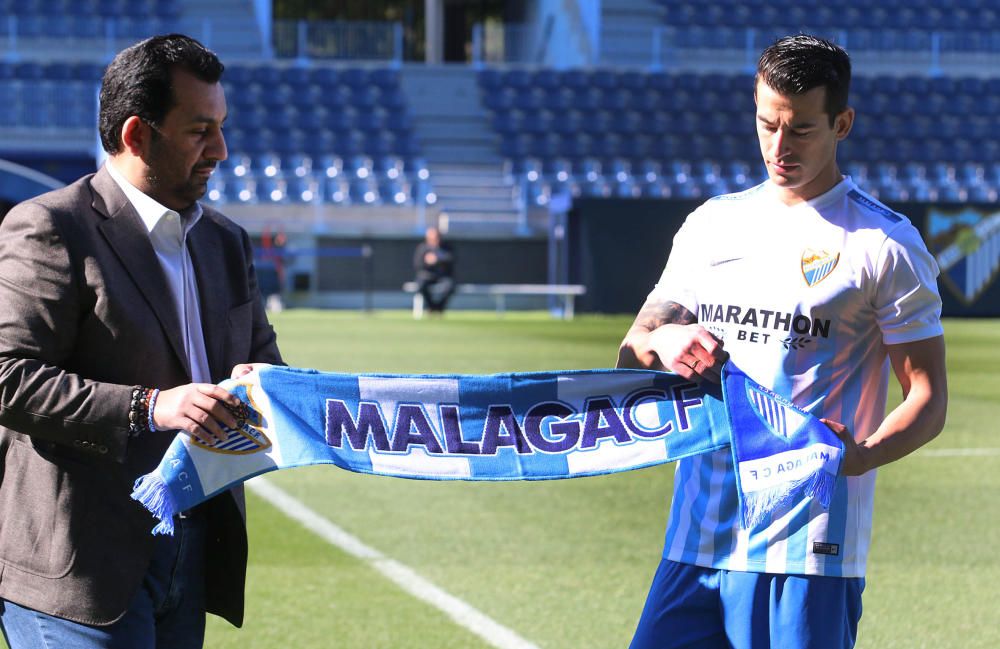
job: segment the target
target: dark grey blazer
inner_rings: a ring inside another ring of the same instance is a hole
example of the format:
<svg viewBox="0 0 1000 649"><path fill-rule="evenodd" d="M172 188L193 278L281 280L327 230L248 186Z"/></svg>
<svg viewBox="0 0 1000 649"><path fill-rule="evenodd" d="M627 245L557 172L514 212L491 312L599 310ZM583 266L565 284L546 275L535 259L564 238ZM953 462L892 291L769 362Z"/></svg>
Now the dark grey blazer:
<svg viewBox="0 0 1000 649"><path fill-rule="evenodd" d="M132 385L169 388L192 381L182 343L179 318L143 223L105 168L66 187L15 206L0 223L0 569L0 598L74 621L103 626L120 618L140 584L152 553L151 516L129 498L134 480L155 467L173 437L170 433L145 434L129 441L126 422ZM216 211L205 206L203 216L190 233L188 242L198 283L206 349L213 382L226 378L237 363L282 361L262 305L253 268L251 243L245 231ZM222 494L204 505L210 527L207 567L208 609L238 626L242 623L247 548L242 489Z"/></svg>

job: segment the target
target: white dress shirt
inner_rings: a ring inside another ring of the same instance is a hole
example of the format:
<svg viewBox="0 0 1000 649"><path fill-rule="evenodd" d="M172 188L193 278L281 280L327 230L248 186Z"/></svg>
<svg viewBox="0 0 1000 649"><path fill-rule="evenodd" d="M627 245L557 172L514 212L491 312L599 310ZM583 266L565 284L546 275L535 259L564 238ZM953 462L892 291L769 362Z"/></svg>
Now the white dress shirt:
<svg viewBox="0 0 1000 649"><path fill-rule="evenodd" d="M110 174L136 210L147 229L154 251L166 278L174 305L181 321L184 347L191 372L191 381L199 383L212 383L201 323L198 289L191 258L185 241L190 231L202 216L202 207L196 202L183 215L164 206L135 187L116 169L109 158L105 164Z"/></svg>

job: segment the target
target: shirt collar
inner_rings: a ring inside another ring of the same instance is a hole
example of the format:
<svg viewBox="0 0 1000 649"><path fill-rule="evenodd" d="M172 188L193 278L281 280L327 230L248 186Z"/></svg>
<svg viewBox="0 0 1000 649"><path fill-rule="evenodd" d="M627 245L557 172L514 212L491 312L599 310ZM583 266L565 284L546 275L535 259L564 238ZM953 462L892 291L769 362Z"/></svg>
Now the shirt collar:
<svg viewBox="0 0 1000 649"><path fill-rule="evenodd" d="M108 172L121 189L137 212L148 231L152 232L161 219L168 214L174 214L181 218L184 225L185 232L195 225L202 215L203 211L199 202L195 201L191 207L184 210L180 213L164 206L131 184L114 166L109 158L105 163Z"/></svg>

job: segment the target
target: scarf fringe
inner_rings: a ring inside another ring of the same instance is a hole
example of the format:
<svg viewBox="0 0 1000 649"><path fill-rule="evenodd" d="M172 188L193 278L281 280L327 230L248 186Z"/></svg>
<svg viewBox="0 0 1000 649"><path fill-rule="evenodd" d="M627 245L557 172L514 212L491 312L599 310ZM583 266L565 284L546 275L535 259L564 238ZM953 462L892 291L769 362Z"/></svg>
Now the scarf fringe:
<svg viewBox="0 0 1000 649"><path fill-rule="evenodd" d="M137 480L131 497L143 505L159 522L152 530L153 535L174 535L174 516L177 512L176 505L166 484L158 473L154 472L143 476Z"/></svg>
<svg viewBox="0 0 1000 649"><path fill-rule="evenodd" d="M825 510L829 508L836 482L836 475L820 469L815 473L799 481L786 483L766 490L742 494L741 521L744 529L753 529L767 521L773 513L793 504L803 497L813 498L822 505Z"/></svg>

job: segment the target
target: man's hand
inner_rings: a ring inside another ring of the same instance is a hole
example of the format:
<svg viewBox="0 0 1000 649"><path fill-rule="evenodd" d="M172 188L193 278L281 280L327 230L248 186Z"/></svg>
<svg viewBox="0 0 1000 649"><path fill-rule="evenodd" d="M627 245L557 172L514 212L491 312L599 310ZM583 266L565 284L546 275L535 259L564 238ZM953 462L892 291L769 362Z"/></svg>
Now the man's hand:
<svg viewBox="0 0 1000 649"><path fill-rule="evenodd" d="M226 406L236 407L241 403L239 399L219 386L208 384L193 383L162 391L158 395L152 415L157 430L178 430L210 446L226 438L222 425L232 428L237 426L236 419Z"/></svg>
<svg viewBox="0 0 1000 649"><path fill-rule="evenodd" d="M694 382L709 381L717 384L721 382L721 368L730 357L723 347L723 342L698 324L664 324L651 331L632 328L621 347L617 367L624 367L668 370Z"/></svg>
<svg viewBox="0 0 1000 649"><path fill-rule="evenodd" d="M698 382L706 380L717 384L721 382L721 369L730 356L723 348L723 342L698 324L664 325L649 333L649 346L664 367L686 379Z"/></svg>
<svg viewBox="0 0 1000 649"><path fill-rule="evenodd" d="M651 295L641 309L620 347L617 367L622 368L669 370L688 380L699 382L705 380L720 384L722 367L730 356L723 349L723 342L698 324L696 316L683 305L667 300L660 300Z"/></svg>
<svg viewBox="0 0 1000 649"><path fill-rule="evenodd" d="M841 463L840 474L846 476L857 476L862 475L872 469L867 447L864 441L858 443L845 425L821 417L820 421L829 427L844 444L844 451Z"/></svg>

